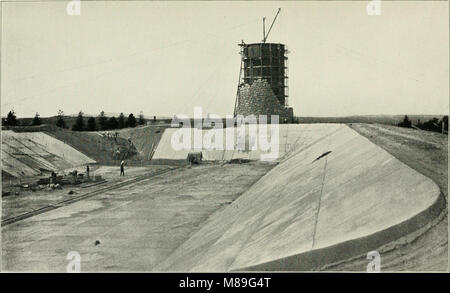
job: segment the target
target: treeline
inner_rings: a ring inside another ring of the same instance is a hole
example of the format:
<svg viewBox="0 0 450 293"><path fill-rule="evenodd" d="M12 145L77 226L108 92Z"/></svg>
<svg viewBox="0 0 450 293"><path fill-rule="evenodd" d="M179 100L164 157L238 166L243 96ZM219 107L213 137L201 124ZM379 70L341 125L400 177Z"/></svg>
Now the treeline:
<svg viewBox="0 0 450 293"><path fill-rule="evenodd" d="M107 130L120 129L128 127L133 127L146 124L146 123L142 110L137 119L132 112L127 117L122 113L117 117L107 117L103 111L96 117L85 117L82 111L80 111L74 122L71 120L73 124L71 128L75 131L88 131ZM29 122L24 122L22 118L22 123L17 119L15 111L11 109L6 118L2 119L2 124L6 126L38 126L44 123L37 112L34 118ZM56 122L52 119L56 126L63 128L69 128L66 122L66 118L67 118L62 110L58 110L56 118ZM48 125L48 118L45 118Z"/></svg>
<svg viewBox="0 0 450 293"><path fill-rule="evenodd" d="M419 118L416 125L414 125L407 115L405 115L402 121L397 124L397 126L402 127L411 128L415 127L424 130L438 132L442 132L443 128L448 134L448 115L444 116L440 119L439 119L435 117L429 120L422 123Z"/></svg>
<svg viewBox="0 0 450 293"><path fill-rule="evenodd" d="M77 117L74 125L72 126L72 130L77 131L88 131L107 130L120 129L128 127L135 127L138 125L142 125L146 124L143 113L141 111L137 120L133 113L131 113L126 117L125 117L124 113L120 113L120 114L117 118L113 116L108 118L102 110L98 117L91 117L87 118L87 123L85 123L85 118L83 115L82 111L80 111ZM62 121L63 116L62 114L61 119L57 119L56 125L59 127L65 127L63 126L59 126L63 123L57 121Z"/></svg>
<svg viewBox="0 0 450 293"><path fill-rule="evenodd" d="M442 131L443 128L448 134L448 117L447 115L442 118L443 119L433 118L423 123L421 123L419 119L417 126L417 127L424 130L439 132L443 132Z"/></svg>

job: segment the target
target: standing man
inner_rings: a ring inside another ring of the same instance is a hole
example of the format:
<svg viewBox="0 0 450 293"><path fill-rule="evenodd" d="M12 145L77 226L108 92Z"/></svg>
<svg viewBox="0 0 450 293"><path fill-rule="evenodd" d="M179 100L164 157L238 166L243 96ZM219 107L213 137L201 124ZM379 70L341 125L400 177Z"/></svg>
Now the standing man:
<svg viewBox="0 0 450 293"><path fill-rule="evenodd" d="M86 173L88 181L90 178L90 168L88 164L87 163L86 169Z"/></svg>
<svg viewBox="0 0 450 293"><path fill-rule="evenodd" d="M124 167L125 163L122 159L120 166L120 176L124 176Z"/></svg>

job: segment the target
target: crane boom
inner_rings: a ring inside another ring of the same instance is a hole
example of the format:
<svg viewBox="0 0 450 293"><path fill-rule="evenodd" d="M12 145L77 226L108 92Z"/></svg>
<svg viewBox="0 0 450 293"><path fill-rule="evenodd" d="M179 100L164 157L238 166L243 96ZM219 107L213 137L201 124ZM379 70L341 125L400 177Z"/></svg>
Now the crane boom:
<svg viewBox="0 0 450 293"><path fill-rule="evenodd" d="M268 34L264 36L263 42L265 43L272 28L277 18L277 17L281 10L281 8L279 8L275 17L267 33Z"/></svg>

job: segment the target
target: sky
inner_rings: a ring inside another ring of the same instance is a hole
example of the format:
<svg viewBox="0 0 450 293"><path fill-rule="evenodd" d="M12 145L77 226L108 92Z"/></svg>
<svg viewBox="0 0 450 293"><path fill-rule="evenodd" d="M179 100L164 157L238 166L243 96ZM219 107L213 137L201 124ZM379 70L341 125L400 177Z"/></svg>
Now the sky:
<svg viewBox="0 0 450 293"><path fill-rule="evenodd" d="M145 115L171 116L182 114L192 116L194 107L202 107L204 114L211 113L223 116L233 113L240 66L239 43L243 40L247 43L260 42L262 38L262 17L266 17L266 25L270 24L278 8L282 8L267 42L282 43L288 46L289 102L296 116L337 116L383 114L449 114L449 27L448 2L381 1L381 15L369 15L365 12L368 1L322 2L309 1L303 2L213 2L81 1L81 15L68 15L66 11L67 1L44 2L3 2L1 7L2 19L1 66L1 112L3 117L13 108L18 117L32 117L37 112L43 117L56 115L59 108L67 114L75 114L81 111L88 114L97 114L102 110L108 113L138 113L142 110Z"/></svg>

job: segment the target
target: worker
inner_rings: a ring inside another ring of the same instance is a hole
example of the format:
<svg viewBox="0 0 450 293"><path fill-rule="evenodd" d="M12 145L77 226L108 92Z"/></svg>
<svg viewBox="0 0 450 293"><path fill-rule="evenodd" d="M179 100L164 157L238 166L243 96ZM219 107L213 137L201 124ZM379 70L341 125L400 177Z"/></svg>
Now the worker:
<svg viewBox="0 0 450 293"><path fill-rule="evenodd" d="M55 184L56 182L56 174L53 170L51 173L50 182L50 184Z"/></svg>
<svg viewBox="0 0 450 293"><path fill-rule="evenodd" d="M124 167L125 163L122 159L120 166L120 176L124 176Z"/></svg>
<svg viewBox="0 0 450 293"><path fill-rule="evenodd" d="M88 181L90 177L90 173L88 172L90 172L90 168L88 164L87 163L86 170L86 174Z"/></svg>

